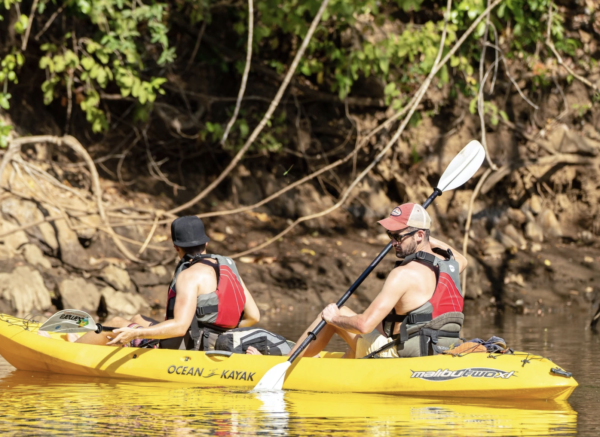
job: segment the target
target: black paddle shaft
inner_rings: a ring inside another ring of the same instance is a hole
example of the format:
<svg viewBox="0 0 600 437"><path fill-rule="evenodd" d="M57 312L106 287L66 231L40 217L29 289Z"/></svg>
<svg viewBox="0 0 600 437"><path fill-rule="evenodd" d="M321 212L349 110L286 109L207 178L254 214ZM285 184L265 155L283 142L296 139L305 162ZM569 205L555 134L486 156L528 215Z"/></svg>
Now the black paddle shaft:
<svg viewBox="0 0 600 437"><path fill-rule="evenodd" d="M380 262L388 253L392 247L392 243L390 242L371 263L367 268L338 301L336 304L339 308L345 304L345 303L355 291L369 275ZM296 351L292 354L288 360L291 363L304 351L313 340L315 340L317 335L327 323L323 319L313 331L308 332L308 336L307 337ZM436 188L422 206L426 208L432 203L435 198L442 194L442 191Z"/></svg>
<svg viewBox="0 0 600 437"><path fill-rule="evenodd" d="M111 332L116 329L119 329L115 327L112 327L104 326L99 323L95 325L97 326L96 332L95 330L94 332L98 334L99 334L104 331L105 332Z"/></svg>

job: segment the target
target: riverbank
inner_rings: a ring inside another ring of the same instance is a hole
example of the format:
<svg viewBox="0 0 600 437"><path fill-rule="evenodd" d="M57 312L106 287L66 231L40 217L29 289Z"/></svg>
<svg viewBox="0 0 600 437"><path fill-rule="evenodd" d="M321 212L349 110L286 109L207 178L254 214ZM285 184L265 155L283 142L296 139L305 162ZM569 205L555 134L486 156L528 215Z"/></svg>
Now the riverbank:
<svg viewBox="0 0 600 437"><path fill-rule="evenodd" d="M5 195L1 209L3 213L2 230L17 230L3 239L0 266L3 290L0 305L1 312L21 315L50 313L63 308L79 308L98 314L100 318L118 314L126 316L139 312L160 318L164 312L167 288L176 263L170 240L168 223L155 227L144 262L136 263L124 259L107 233L80 219L74 219L73 231L63 220L18 230L42 213L31 200ZM567 229L561 237L546 232L545 241L526 239L529 220L518 223L523 211L507 209L503 211L482 209L474 217L469 245L469 266L466 287L466 298L482 311L512 312L542 316L566 308L585 315L599 291L600 272L595 267L600 258L600 244L590 232ZM328 223L318 227L298 227L263 250L236 258L239 271L264 313L292 310L299 305L310 305L319 308L337 300L385 246L389 240L372 215L369 222L345 219L339 227ZM249 212L236 215L204 219L211 240L210 252L233 255L252 248L273 237L277 230L286 226L286 219L263 212ZM442 198L430 208L434 219L433 233L462 252L463 234L457 214L442 215L440 211L461 211L459 207L448 208L448 198ZM390 253L347 303L358 310L366 307L381 289L396 260ZM109 182L103 181L104 188L114 203L125 205L150 205L157 209L165 204L164 198L131 192L126 197L112 190ZM118 234L133 241L144 241L153 225L132 227L115 227ZM117 209L122 215L135 214L124 206ZM13 190L18 191L25 188L13 182ZM524 209L532 217L530 201ZM62 199L72 201L75 195Z"/></svg>

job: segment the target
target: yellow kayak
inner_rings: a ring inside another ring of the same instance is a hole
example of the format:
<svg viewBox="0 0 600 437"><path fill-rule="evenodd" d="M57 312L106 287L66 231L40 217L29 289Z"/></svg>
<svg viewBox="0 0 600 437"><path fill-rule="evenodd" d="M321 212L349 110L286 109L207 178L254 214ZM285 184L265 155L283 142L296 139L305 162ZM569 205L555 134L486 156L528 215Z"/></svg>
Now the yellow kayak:
<svg viewBox="0 0 600 437"><path fill-rule="evenodd" d="M429 397L443 397L566 400L578 384L569 374L548 359L538 356L517 352L512 355L474 353L455 357L447 355L399 359L341 359L341 353L322 353L323 358L303 358L298 360L288 369L283 389L323 392L344 392L390 394ZM37 335L38 323L0 314L0 354L17 369L93 377L106 377L140 381L158 381L182 383L205 387L240 387L253 388L267 371L275 365L285 361L287 357L242 355L219 352L204 352L95 346L68 342L65 335L53 334L53 339Z"/></svg>

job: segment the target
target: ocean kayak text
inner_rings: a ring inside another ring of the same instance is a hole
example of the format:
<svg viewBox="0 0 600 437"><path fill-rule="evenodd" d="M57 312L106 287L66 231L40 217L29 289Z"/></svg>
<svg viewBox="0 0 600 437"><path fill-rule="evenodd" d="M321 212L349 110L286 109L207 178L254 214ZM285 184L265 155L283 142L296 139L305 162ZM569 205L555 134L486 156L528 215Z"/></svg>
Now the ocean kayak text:
<svg viewBox="0 0 600 437"><path fill-rule="evenodd" d="M204 368L181 366L175 366L173 365L168 368L167 372L170 374L189 375L206 378L219 375L220 373L213 371L217 369L213 369L204 374ZM229 370L222 370L219 378L225 379L229 379L250 381L254 381L253 378L256 372L252 372Z"/></svg>

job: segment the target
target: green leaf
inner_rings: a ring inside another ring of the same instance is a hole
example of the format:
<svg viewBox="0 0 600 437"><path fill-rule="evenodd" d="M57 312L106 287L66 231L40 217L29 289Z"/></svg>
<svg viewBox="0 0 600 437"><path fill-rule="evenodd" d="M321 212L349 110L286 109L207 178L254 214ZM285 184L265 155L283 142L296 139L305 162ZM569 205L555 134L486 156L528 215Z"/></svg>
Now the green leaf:
<svg viewBox="0 0 600 437"><path fill-rule="evenodd" d="M240 119L239 122L240 138L244 139L248 136L249 132L249 127L246 120L244 119Z"/></svg>
<svg viewBox="0 0 600 437"><path fill-rule="evenodd" d="M23 34L27 28L28 24L29 21L27 16L22 14L21 14L18 20L14 25L14 29L17 34Z"/></svg>
<svg viewBox="0 0 600 437"><path fill-rule="evenodd" d="M93 58L89 57L86 57L81 60L81 65L83 66L85 70L89 71L95 64L95 62Z"/></svg>
<svg viewBox="0 0 600 437"><path fill-rule="evenodd" d="M469 110L471 114L475 114L477 111L477 102L478 98L476 97L475 97L470 101L469 106Z"/></svg>
<svg viewBox="0 0 600 437"><path fill-rule="evenodd" d="M61 55L55 55L53 58L54 67L54 71L58 73L62 72L64 71L66 66L65 62L65 58Z"/></svg>
<svg viewBox="0 0 600 437"><path fill-rule="evenodd" d="M109 61L109 57L107 53L103 50L98 50L96 53L97 58L104 64L107 64Z"/></svg>
<svg viewBox="0 0 600 437"><path fill-rule="evenodd" d="M48 68L51 73L54 71L54 64L52 60L49 56L45 56L41 58L40 57L39 66L42 69Z"/></svg>
<svg viewBox="0 0 600 437"><path fill-rule="evenodd" d="M379 66L382 72L387 75L389 71L389 59L385 58L383 58L379 60Z"/></svg>

